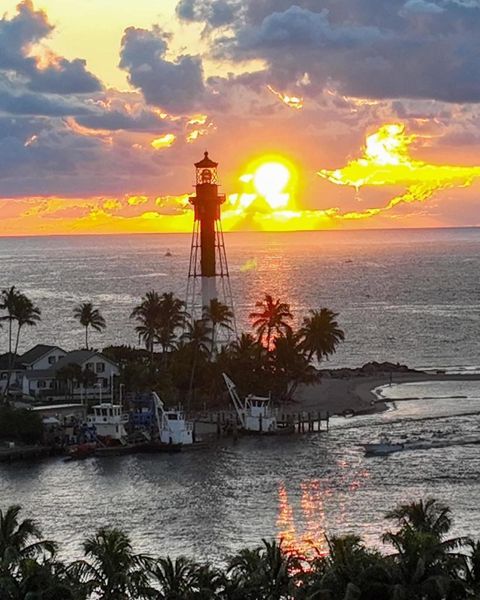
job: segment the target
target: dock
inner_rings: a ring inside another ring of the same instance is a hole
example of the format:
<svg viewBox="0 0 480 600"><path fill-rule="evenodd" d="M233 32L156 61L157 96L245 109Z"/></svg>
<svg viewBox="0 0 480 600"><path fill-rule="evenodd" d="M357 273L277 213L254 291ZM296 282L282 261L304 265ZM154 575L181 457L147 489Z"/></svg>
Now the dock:
<svg viewBox="0 0 480 600"><path fill-rule="evenodd" d="M20 460L32 460L51 456L53 451L52 448L44 446L14 446L12 447L0 447L0 462L4 462L8 463Z"/></svg>
<svg viewBox="0 0 480 600"><path fill-rule="evenodd" d="M330 416L329 412L323 412L319 411L313 412L282 412L278 411L276 416L277 430L278 434L286 433L297 434L303 434L325 432L329 430L329 424ZM217 436L227 435L238 432L240 428L237 413L232 410L226 410L224 411L213 411L192 415L196 424L202 424L210 427L211 432L215 429Z"/></svg>

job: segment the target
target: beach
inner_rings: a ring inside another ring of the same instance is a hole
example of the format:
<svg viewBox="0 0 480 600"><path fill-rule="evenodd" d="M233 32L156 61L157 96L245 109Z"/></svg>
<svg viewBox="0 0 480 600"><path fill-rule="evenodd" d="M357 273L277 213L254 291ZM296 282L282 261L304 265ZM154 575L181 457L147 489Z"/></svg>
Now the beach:
<svg viewBox="0 0 480 600"><path fill-rule="evenodd" d="M480 374L453 374L421 372L412 371L405 373L380 373L369 376L354 375L340 378L327 375L322 377L319 383L307 386L300 386L295 394L294 405L298 410L307 411L317 411L328 412L332 415L352 411L356 414L370 414L387 410L387 404L379 398L375 392L377 388L387 385L430 381L435 382L455 381L463 382L480 380Z"/></svg>

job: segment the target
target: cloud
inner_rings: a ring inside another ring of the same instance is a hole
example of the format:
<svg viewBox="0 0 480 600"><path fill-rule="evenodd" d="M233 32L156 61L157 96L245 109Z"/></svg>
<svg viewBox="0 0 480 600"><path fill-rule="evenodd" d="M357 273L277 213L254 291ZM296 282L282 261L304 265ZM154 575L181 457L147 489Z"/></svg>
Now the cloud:
<svg viewBox="0 0 480 600"><path fill-rule="evenodd" d="M402 10L404 12L410 12L420 14L438 14L444 12L443 8L437 4L423 0L408 0L405 4Z"/></svg>
<svg viewBox="0 0 480 600"><path fill-rule="evenodd" d="M406 188L406 191L389 200L386 206L359 211L357 215L368 217L390 210L399 205L427 201L435 194L446 189L468 187L480 178L480 166L467 166L429 163L410 157L410 146L418 136L407 134L402 123L393 123L382 126L377 132L367 136L363 157L351 161L344 167L333 170L321 170L318 175L337 185L354 187L357 191L362 187L379 186L384 188L388 186L400 186Z"/></svg>
<svg viewBox="0 0 480 600"><path fill-rule="evenodd" d="M347 96L382 99L411 98L435 99L446 102L480 102L480 63L477 59L480 52L480 5L476 3L443 2L441 6L426 0L392 0L387 3L376 0L325 0L321 2L298 2L298 6L285 1L255 3L251 0L246 5L242 18L238 18L232 26L230 34L215 42L211 52L216 58L233 60L238 62L255 59L265 62L264 77L268 83L277 89L288 89L292 95L297 95L292 87L307 73L311 83L304 92L315 98L321 89L333 86Z"/></svg>
<svg viewBox="0 0 480 600"><path fill-rule="evenodd" d="M234 21L241 7L241 3L237 0L233 1L223 0L179 0L176 9L176 14L181 20L193 22L205 22L208 28L214 28L226 26Z"/></svg>
<svg viewBox="0 0 480 600"><path fill-rule="evenodd" d="M160 107L174 114L180 114L195 110L204 103L206 91L202 61L199 56L181 55L175 61L166 60L167 44L166 36L158 27L154 27L150 30L130 27L125 31L122 41L120 67L128 72L128 79L132 86L141 90L147 103Z"/></svg>
<svg viewBox="0 0 480 600"><path fill-rule="evenodd" d="M10 19L5 15L0 20L0 69L15 72L25 79L27 87L32 91L59 94L81 94L95 92L101 89L100 81L92 74L87 71L85 60L77 59L72 61L50 54L51 63L42 68L40 60L33 52L34 46L50 35L54 28L48 21L46 13L40 10L36 11L31 0L24 0L17 6L17 14Z"/></svg>

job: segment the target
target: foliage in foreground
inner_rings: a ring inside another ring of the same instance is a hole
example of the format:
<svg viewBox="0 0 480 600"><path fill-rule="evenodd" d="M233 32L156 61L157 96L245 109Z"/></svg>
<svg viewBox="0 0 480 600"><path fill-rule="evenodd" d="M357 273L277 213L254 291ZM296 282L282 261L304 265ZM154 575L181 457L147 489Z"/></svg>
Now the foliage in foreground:
<svg viewBox="0 0 480 600"><path fill-rule="evenodd" d="M352 535L328 539L329 554L306 558L287 551L280 544L263 540L261 547L243 550L227 560L224 566L199 563L186 558L157 558L135 553L129 537L119 529L103 528L83 543L84 559L67 564L58 559L56 543L43 539L37 524L29 519L20 521L20 506L13 506L0 513L0 600L141 600L146 599L169 600L455 600L480 598L480 543L466 538L450 538L451 513L449 508L432 499L427 500L398 506L385 516L395 527L384 534L383 539L388 545L385 553L366 547L359 537Z"/></svg>

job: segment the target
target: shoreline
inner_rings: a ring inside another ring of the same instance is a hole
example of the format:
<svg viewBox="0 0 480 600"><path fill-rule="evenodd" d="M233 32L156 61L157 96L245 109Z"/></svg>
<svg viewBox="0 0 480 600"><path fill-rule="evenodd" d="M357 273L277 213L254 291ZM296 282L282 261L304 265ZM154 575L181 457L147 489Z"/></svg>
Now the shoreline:
<svg viewBox="0 0 480 600"><path fill-rule="evenodd" d="M380 398L374 393L375 389L390 384L394 385L399 384L431 381L435 382L458 381L480 381L480 374L456 374L413 372L393 373L391 378L390 373L380 373L369 376L354 375L344 378L324 377L320 383L309 386L300 386L295 395L294 403L297 408L304 411L315 410L327 411L332 415L339 415L346 411L354 411L354 415L361 415L379 413L388 409L387 401Z"/></svg>

